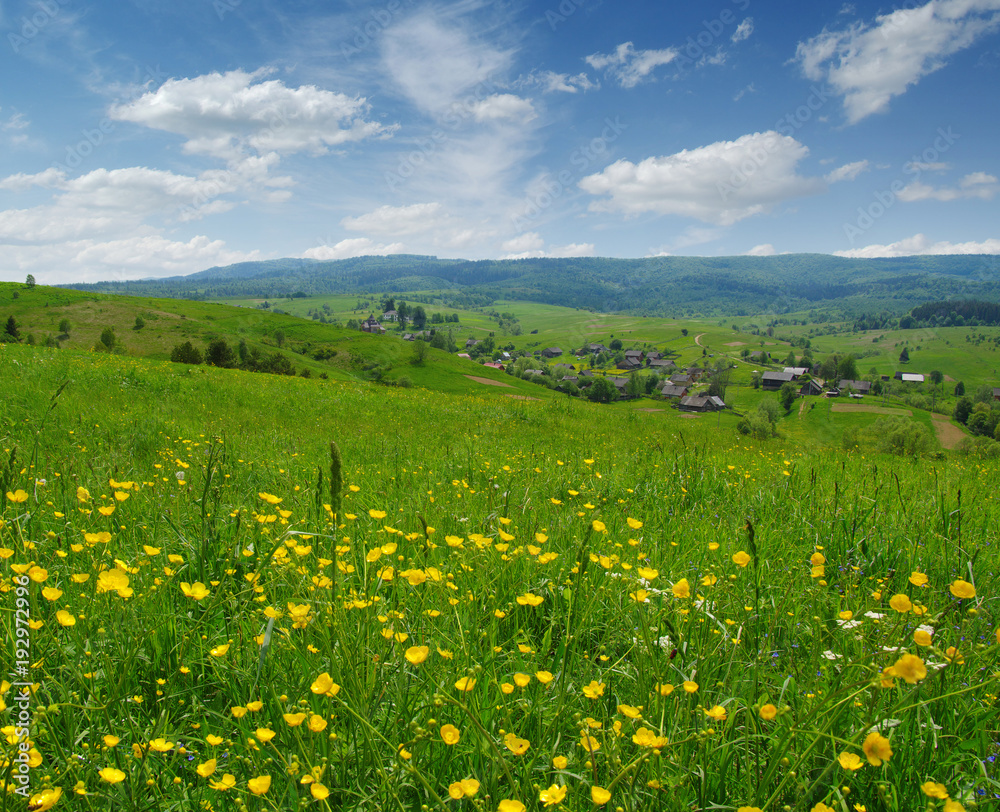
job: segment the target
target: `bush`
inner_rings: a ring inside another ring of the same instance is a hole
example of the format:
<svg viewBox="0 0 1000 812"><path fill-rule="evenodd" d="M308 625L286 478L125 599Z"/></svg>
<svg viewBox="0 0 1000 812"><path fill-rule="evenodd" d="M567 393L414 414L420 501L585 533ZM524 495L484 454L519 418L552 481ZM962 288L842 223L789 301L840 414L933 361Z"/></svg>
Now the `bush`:
<svg viewBox="0 0 1000 812"><path fill-rule="evenodd" d="M188 341L176 346L171 350L170 361L177 363L196 364L201 364L203 361L202 353Z"/></svg>

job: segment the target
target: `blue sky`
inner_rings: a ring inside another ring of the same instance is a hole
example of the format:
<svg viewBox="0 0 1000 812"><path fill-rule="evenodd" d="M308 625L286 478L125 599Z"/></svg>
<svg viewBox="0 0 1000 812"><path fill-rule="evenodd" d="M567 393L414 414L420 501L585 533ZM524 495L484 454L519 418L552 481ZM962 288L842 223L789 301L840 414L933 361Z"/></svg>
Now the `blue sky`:
<svg viewBox="0 0 1000 812"><path fill-rule="evenodd" d="M453 257L720 255L814 252L866 256L936 253L1000 253L997 90L1000 81L1000 0L940 0L891 4L724 0L697 3L565 0L319 2L260 0L0 0L0 279L52 283L175 275L249 259L295 256L331 259L367 254L416 253Z"/></svg>

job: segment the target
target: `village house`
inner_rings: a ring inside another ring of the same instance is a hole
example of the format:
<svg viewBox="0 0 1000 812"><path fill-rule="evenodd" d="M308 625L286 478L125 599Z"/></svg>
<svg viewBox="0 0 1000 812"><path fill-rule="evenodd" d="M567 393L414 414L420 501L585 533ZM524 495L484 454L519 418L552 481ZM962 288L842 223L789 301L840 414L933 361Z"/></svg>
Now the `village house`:
<svg viewBox="0 0 1000 812"><path fill-rule="evenodd" d="M384 327L371 314L366 320L362 322L361 328L364 332L376 334L382 334L386 332Z"/></svg>
<svg viewBox="0 0 1000 812"><path fill-rule="evenodd" d="M666 359L659 358L649 361L648 366L659 373L668 372L677 368L674 361Z"/></svg>
<svg viewBox="0 0 1000 812"><path fill-rule="evenodd" d="M825 387L825 383L822 379L812 378L804 383L798 393L803 396L817 396L822 395Z"/></svg>
<svg viewBox="0 0 1000 812"><path fill-rule="evenodd" d="M842 393L848 389L856 393L864 395L870 394L871 390L871 383L867 381L842 379L839 382L837 387Z"/></svg>
<svg viewBox="0 0 1000 812"><path fill-rule="evenodd" d="M498 362L487 362L483 364L486 367L502 371L506 370L503 364Z"/></svg>
<svg viewBox="0 0 1000 812"><path fill-rule="evenodd" d="M723 400L716 396L689 396L681 399L679 406L680 410L695 412L712 412L721 410L725 408L725 404Z"/></svg>
<svg viewBox="0 0 1000 812"><path fill-rule="evenodd" d="M792 374L792 380L796 381L809 372L809 368L805 367L784 367L783 372Z"/></svg>
<svg viewBox="0 0 1000 812"><path fill-rule="evenodd" d="M661 389L661 395L668 398L683 398L687 396L688 391L688 387L684 385L668 384Z"/></svg>
<svg viewBox="0 0 1000 812"><path fill-rule="evenodd" d="M923 374L911 373L901 373L901 378L902 382L917 383L925 383L925 377Z"/></svg>
<svg viewBox="0 0 1000 812"><path fill-rule="evenodd" d="M993 388L993 399L996 400L1000 401L1000 388Z"/></svg>
<svg viewBox="0 0 1000 812"><path fill-rule="evenodd" d="M542 357L551 358L557 357L562 354L562 350L558 347L550 347L542 350L541 353Z"/></svg>
<svg viewBox="0 0 1000 812"><path fill-rule="evenodd" d="M395 309L386 311L382 315L382 320L389 322L397 322L399 318L398 310L397 312Z"/></svg>
<svg viewBox="0 0 1000 812"><path fill-rule="evenodd" d="M769 371L762 374L761 381L761 385L764 390L772 391L780 389L786 383L794 381L794 375L789 372L779 372Z"/></svg>

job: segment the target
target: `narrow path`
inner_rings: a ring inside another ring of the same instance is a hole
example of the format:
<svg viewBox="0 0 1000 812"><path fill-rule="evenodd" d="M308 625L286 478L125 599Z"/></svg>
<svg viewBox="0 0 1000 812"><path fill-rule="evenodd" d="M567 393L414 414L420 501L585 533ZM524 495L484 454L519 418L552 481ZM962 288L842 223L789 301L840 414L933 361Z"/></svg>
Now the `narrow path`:
<svg viewBox="0 0 1000 812"><path fill-rule="evenodd" d="M948 450L954 449L962 440L966 434L947 417L949 416L932 413L932 424L938 439L942 447Z"/></svg>
<svg viewBox="0 0 1000 812"><path fill-rule="evenodd" d="M694 338L695 342L698 346L702 346L700 340L706 333L703 333L698 335Z"/></svg>

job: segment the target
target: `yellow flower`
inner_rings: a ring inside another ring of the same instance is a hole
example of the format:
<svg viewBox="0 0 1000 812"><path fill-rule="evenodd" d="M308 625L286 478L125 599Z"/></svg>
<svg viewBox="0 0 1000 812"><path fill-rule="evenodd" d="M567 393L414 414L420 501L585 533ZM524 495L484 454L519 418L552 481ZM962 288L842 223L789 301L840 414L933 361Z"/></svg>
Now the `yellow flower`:
<svg viewBox="0 0 1000 812"><path fill-rule="evenodd" d="M174 744L161 737L153 740L149 744L150 749L156 752L168 752L174 748Z"/></svg>
<svg viewBox="0 0 1000 812"><path fill-rule="evenodd" d="M370 509L369 512L370 517L376 520L381 520L387 515L385 511L378 510L374 509Z"/></svg>
<svg viewBox="0 0 1000 812"><path fill-rule="evenodd" d="M751 556L744 551L739 551L732 556L732 561L740 567L743 568L751 561Z"/></svg>
<svg viewBox="0 0 1000 812"><path fill-rule="evenodd" d="M519 672L513 676L514 683L517 687L524 688L530 683L531 675Z"/></svg>
<svg viewBox="0 0 1000 812"><path fill-rule="evenodd" d="M70 627L75 625L77 621L75 616L71 613L65 610L59 610L56 614L56 618L59 624L65 627Z"/></svg>
<svg viewBox="0 0 1000 812"><path fill-rule="evenodd" d="M539 796L539 800L543 802L546 807L559 805L564 801L567 791L566 785L561 786L554 784L547 789L541 790Z"/></svg>
<svg viewBox="0 0 1000 812"><path fill-rule="evenodd" d="M461 735L459 730L453 724L444 724L440 730L440 735L445 744L450 745L456 744L460 739Z"/></svg>
<svg viewBox="0 0 1000 812"><path fill-rule="evenodd" d="M738 808L737 812L763 812L759 807L751 806L743 806Z"/></svg>
<svg viewBox="0 0 1000 812"><path fill-rule="evenodd" d="M181 588L184 595L198 601L202 600L209 595L209 591L204 583L198 582L191 584L182 581Z"/></svg>
<svg viewBox="0 0 1000 812"><path fill-rule="evenodd" d="M671 684L657 684L655 687L656 692L665 697L673 693L675 687Z"/></svg>
<svg viewBox="0 0 1000 812"><path fill-rule="evenodd" d="M921 785L921 789L927 797L937 799L947 799L949 794L943 784L928 780Z"/></svg>
<svg viewBox="0 0 1000 812"><path fill-rule="evenodd" d="M530 743L528 740L517 737L514 733L507 733L504 739L504 743L508 750L517 755L522 755L529 749Z"/></svg>
<svg viewBox="0 0 1000 812"><path fill-rule="evenodd" d="M690 598L690 587L688 579L684 578L672 585L672 592L675 598L682 599Z"/></svg>
<svg viewBox="0 0 1000 812"><path fill-rule="evenodd" d="M638 576L644 580L649 581L653 580L658 577L659 572L656 569L642 566L643 567L638 567L636 571Z"/></svg>
<svg viewBox="0 0 1000 812"><path fill-rule="evenodd" d="M858 755L847 751L843 751L839 755L837 759L841 767L852 772L861 769L864 765L864 763Z"/></svg>
<svg viewBox="0 0 1000 812"><path fill-rule="evenodd" d="M248 783L248 787L253 794L259 796L267 793L271 784L271 775L262 775L249 780Z"/></svg>
<svg viewBox="0 0 1000 812"><path fill-rule="evenodd" d="M920 657L912 654L903 654L892 667L896 676L903 679L908 683L912 685L926 678L927 672L924 662Z"/></svg>
<svg viewBox="0 0 1000 812"><path fill-rule="evenodd" d="M221 780L215 781L210 781L210 786L217 791L225 791L235 786L236 780L232 774L227 773L222 776Z"/></svg>
<svg viewBox="0 0 1000 812"><path fill-rule="evenodd" d="M629 597L639 603L644 603L648 602L648 598L650 593L646 590L641 588L633 592L629 593Z"/></svg>
<svg viewBox="0 0 1000 812"><path fill-rule="evenodd" d="M932 644L932 636L927 630L919 628L914 632L913 637L914 641L918 646L927 647Z"/></svg>
<svg viewBox="0 0 1000 812"><path fill-rule="evenodd" d="M565 769L568 764L568 759L563 756L555 756L552 760L552 764L554 769L561 770Z"/></svg>
<svg viewBox="0 0 1000 812"><path fill-rule="evenodd" d="M592 523L593 531L600 533L606 533L606 527L604 523L598 520L594 520Z"/></svg>
<svg viewBox="0 0 1000 812"><path fill-rule="evenodd" d="M891 608L900 613L904 613L909 612L912 608L912 604L909 598L904 594L899 593L895 595L890 599L889 604Z"/></svg>
<svg viewBox="0 0 1000 812"><path fill-rule="evenodd" d="M256 731L257 738L262 743L266 743L273 739L276 734L275 731L268 728L258 728Z"/></svg>
<svg viewBox="0 0 1000 812"><path fill-rule="evenodd" d="M717 721L724 721L727 717L727 713L724 707L720 705L714 705L711 709L705 710L705 715Z"/></svg>
<svg viewBox="0 0 1000 812"><path fill-rule="evenodd" d="M63 790L59 787L53 787L44 790L31 796L27 808L36 812L45 812L53 807L60 800ZM85 795L87 790L80 791L83 782L78 782L76 790L77 794Z"/></svg>
<svg viewBox="0 0 1000 812"><path fill-rule="evenodd" d="M418 665L424 662L429 655L429 646L413 646L408 648L404 655L405 659L413 665Z"/></svg>
<svg viewBox="0 0 1000 812"><path fill-rule="evenodd" d="M8 500L15 503L22 503L28 500L28 493L21 489L18 489L13 492L8 491L6 494Z"/></svg>
<svg viewBox="0 0 1000 812"><path fill-rule="evenodd" d="M200 764L195 768L199 776L206 778L215 772L217 764L217 760L213 758L205 762Z"/></svg>
<svg viewBox="0 0 1000 812"><path fill-rule="evenodd" d="M627 519L627 523L631 529L637 530L643 528L643 523L639 520L629 517Z"/></svg>
<svg viewBox="0 0 1000 812"><path fill-rule="evenodd" d="M624 704L619 704L617 710L622 714L628 718L637 720L642 718L641 709L636 707Z"/></svg>
<svg viewBox="0 0 1000 812"><path fill-rule="evenodd" d="M537 606L543 602L544 598L529 592L516 598L517 604L524 606L524 605Z"/></svg>
<svg viewBox="0 0 1000 812"><path fill-rule="evenodd" d="M116 746L120 741L119 737L112 735L108 734L103 737L103 741L107 747L112 748Z"/></svg>
<svg viewBox="0 0 1000 812"><path fill-rule="evenodd" d="M970 583L961 579L957 579L949 587L951 594L955 597L961 599L970 599L976 597L976 591L974 586Z"/></svg>
<svg viewBox="0 0 1000 812"><path fill-rule="evenodd" d="M590 699L596 699L603 695L605 684L593 680L587 685L582 687L582 692L584 696Z"/></svg>
<svg viewBox="0 0 1000 812"><path fill-rule="evenodd" d="M818 802L811 810L811 812L835 812L835 810L823 802Z"/></svg>
<svg viewBox="0 0 1000 812"><path fill-rule="evenodd" d="M769 703L760 707L759 712L760 717L765 720L773 720L777 714L777 709L775 705Z"/></svg>
<svg viewBox="0 0 1000 812"><path fill-rule="evenodd" d="M497 812L526 812L526 808L524 804L518 801L509 799L504 799L499 802Z"/></svg>
<svg viewBox="0 0 1000 812"><path fill-rule="evenodd" d="M925 574L914 570L911 574L908 580L912 585L919 587L926 585L928 582L928 576Z"/></svg>
<svg viewBox="0 0 1000 812"><path fill-rule="evenodd" d="M310 793L312 797L318 800L324 800L329 796L330 792L326 786L318 782L314 782L310 784Z"/></svg>
<svg viewBox="0 0 1000 812"><path fill-rule="evenodd" d="M600 744L597 739L586 733L582 733L580 743L582 748L590 753L597 752L600 748Z"/></svg>
<svg viewBox="0 0 1000 812"><path fill-rule="evenodd" d="M457 680L454 687L458 690L464 692L469 692L473 690L476 684L476 679L472 677L466 676Z"/></svg>
<svg viewBox="0 0 1000 812"><path fill-rule="evenodd" d="M535 672L535 676L538 681L543 685L549 684L554 678L554 676L550 671L541 670Z"/></svg>
<svg viewBox="0 0 1000 812"><path fill-rule="evenodd" d="M110 784L118 784L125 780L126 774L120 770L110 767L105 767L98 772L101 779Z"/></svg>
<svg viewBox="0 0 1000 812"><path fill-rule="evenodd" d="M284 713L283 718L288 725L292 727L296 727L301 725L305 721L306 715L305 713Z"/></svg>
<svg viewBox="0 0 1000 812"><path fill-rule="evenodd" d="M693 693L697 691L699 687L698 683L694 681L686 680L683 684L683 689L688 693Z"/></svg>
<svg viewBox="0 0 1000 812"><path fill-rule="evenodd" d="M451 783L448 789L449 796L454 800L460 800L465 797L473 797L478 791L480 784L476 779L469 778Z"/></svg>
<svg viewBox="0 0 1000 812"><path fill-rule="evenodd" d="M90 494L88 490L81 486L77 488L77 497L78 501L83 502L87 502L90 498Z"/></svg>
<svg viewBox="0 0 1000 812"><path fill-rule="evenodd" d="M943 812L965 812L965 809L963 805L957 801L948 798L943 805Z"/></svg>
<svg viewBox="0 0 1000 812"><path fill-rule="evenodd" d="M218 658L225 656L229 649L232 643L226 643L213 648L210 651L210 656Z"/></svg>
<svg viewBox="0 0 1000 812"><path fill-rule="evenodd" d="M891 757L893 752L889 741L877 732L873 731L867 736L862 745L862 748L870 764L876 767L880 766Z"/></svg>
<svg viewBox="0 0 1000 812"><path fill-rule="evenodd" d="M593 803L600 806L606 804L611 798L611 793L606 789L597 785L591 787L591 795Z"/></svg>
<svg viewBox="0 0 1000 812"><path fill-rule="evenodd" d="M647 747L657 749L665 746L668 742L666 737L658 735L647 728L643 727L636 731L632 738L633 742L641 747Z"/></svg>
<svg viewBox="0 0 1000 812"><path fill-rule="evenodd" d="M335 697L340 690L340 686L333 682L332 678L327 672L323 672L311 685L311 690L314 694Z"/></svg>

